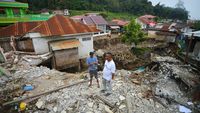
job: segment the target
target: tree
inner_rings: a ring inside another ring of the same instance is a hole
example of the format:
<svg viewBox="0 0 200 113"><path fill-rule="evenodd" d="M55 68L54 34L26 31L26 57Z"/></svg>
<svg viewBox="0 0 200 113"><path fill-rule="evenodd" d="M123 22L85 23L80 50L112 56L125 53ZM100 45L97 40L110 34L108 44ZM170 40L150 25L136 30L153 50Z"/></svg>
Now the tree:
<svg viewBox="0 0 200 113"><path fill-rule="evenodd" d="M196 21L198 22L195 22L193 28L196 30L200 30L200 21Z"/></svg>
<svg viewBox="0 0 200 113"><path fill-rule="evenodd" d="M144 34L141 30L141 26L137 23L136 24L135 20L132 20L129 24L129 25L125 27L123 36L122 37L122 41L130 44L134 42L136 45L141 41L144 40L145 35Z"/></svg>
<svg viewBox="0 0 200 113"><path fill-rule="evenodd" d="M177 4L176 3L176 8L185 9L184 4L185 3L181 0L179 0Z"/></svg>

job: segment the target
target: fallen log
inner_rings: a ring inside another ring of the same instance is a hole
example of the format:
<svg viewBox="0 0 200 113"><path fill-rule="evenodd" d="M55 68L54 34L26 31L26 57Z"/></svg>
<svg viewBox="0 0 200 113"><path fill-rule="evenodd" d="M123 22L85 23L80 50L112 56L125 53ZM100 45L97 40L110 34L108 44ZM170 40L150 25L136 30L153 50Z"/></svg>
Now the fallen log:
<svg viewBox="0 0 200 113"><path fill-rule="evenodd" d="M55 89L41 93L27 97L18 99L4 103L1 105L5 106L16 103L29 99L34 98L39 96L44 95L55 92L56 91L58 91L62 89L71 87L82 83L88 82L88 80L84 80L84 81L79 82L69 85L67 85L61 86Z"/></svg>
<svg viewBox="0 0 200 113"><path fill-rule="evenodd" d="M36 55L36 53L34 52L30 52L18 51L14 51L14 54L18 54L16 55L20 54L31 55Z"/></svg>

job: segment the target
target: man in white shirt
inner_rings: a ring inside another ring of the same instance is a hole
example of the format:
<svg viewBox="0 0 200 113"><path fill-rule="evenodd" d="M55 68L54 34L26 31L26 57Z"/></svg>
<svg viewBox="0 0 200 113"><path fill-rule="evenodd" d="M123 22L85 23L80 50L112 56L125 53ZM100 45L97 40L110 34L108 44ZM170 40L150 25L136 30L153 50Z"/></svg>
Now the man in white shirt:
<svg viewBox="0 0 200 113"><path fill-rule="evenodd" d="M106 60L104 65L103 74L102 82L103 84L103 89L100 91L104 93L106 92L106 94L104 95L109 96L112 92L111 80L115 80L114 79L116 68L115 64L112 58L112 54L111 53L107 53L105 57Z"/></svg>

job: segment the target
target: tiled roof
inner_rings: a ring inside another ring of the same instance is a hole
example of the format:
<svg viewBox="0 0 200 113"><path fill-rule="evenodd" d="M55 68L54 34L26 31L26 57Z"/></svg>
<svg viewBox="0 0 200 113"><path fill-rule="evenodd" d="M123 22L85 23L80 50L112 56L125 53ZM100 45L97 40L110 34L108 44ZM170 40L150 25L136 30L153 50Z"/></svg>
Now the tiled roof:
<svg viewBox="0 0 200 113"><path fill-rule="evenodd" d="M84 16L83 18L83 22L88 25L99 25L106 24L107 25L108 24L106 20L101 16Z"/></svg>
<svg viewBox="0 0 200 113"><path fill-rule="evenodd" d="M0 37L18 36L22 36L29 32L37 32L44 36L53 36L66 35L73 34L86 33L99 32L99 30L94 27L88 26L83 24L79 22L76 22L71 19L60 15L55 15L57 16L54 16L48 20L47 21L33 22L20 22L12 25L5 28L0 29Z"/></svg>

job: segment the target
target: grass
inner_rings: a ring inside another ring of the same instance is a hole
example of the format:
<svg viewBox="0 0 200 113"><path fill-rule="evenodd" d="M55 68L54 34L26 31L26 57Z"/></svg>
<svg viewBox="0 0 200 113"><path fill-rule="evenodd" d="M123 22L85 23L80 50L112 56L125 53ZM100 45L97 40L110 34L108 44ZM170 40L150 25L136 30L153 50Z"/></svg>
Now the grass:
<svg viewBox="0 0 200 113"><path fill-rule="evenodd" d="M129 13L116 13L112 12L100 11L93 11L79 10L70 10L70 12L71 16L80 15L82 15L88 13L102 13L108 16L107 17L106 19L108 20L117 19L130 20L136 18L136 16Z"/></svg>

